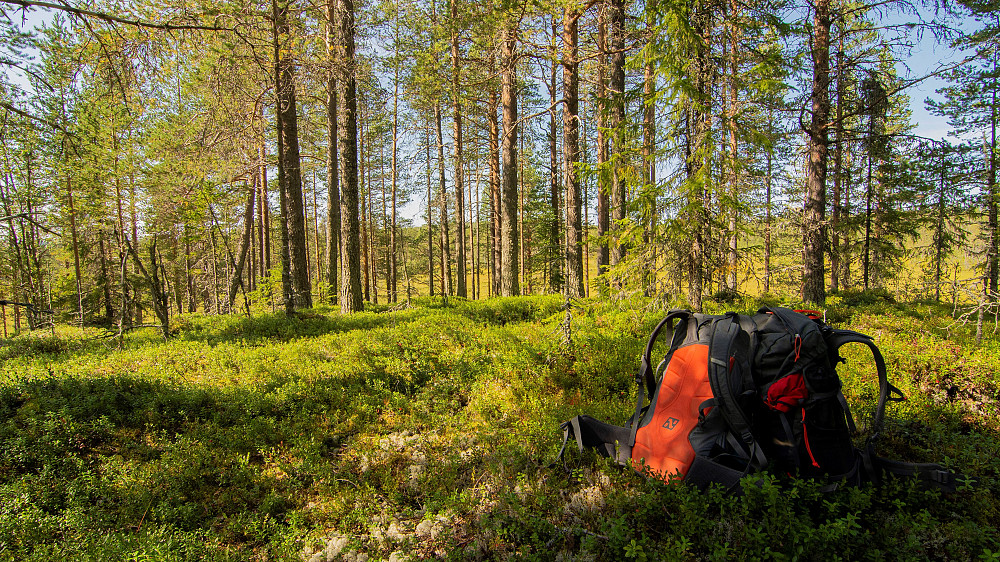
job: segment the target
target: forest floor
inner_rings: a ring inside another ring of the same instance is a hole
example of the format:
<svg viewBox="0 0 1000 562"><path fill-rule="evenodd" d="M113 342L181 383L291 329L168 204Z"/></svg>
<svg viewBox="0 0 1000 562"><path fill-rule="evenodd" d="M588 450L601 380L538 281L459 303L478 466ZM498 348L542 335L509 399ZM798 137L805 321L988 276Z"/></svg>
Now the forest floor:
<svg viewBox="0 0 1000 562"><path fill-rule="evenodd" d="M823 493L819 483L774 476L748 478L742 498L659 483L586 453L568 452L568 468L548 468L561 444L560 422L580 413L622 424L633 407L633 378L645 338L664 313L651 307L586 300L573 305L568 337L561 297L531 297L483 301L417 299L411 307L341 316L324 310L292 318L262 312L251 317L188 315L175 319L173 337L166 342L152 330L134 331L121 339L103 338L98 330L59 328L56 335L19 335L0 346L0 560L409 560L425 558L573 560L661 559L888 560L899 559L1000 560L1000 338L990 332L980 346L972 338L974 327L955 325L950 308L929 304L897 304L863 296L841 299L827 314L833 324L874 335L888 362L890 380L910 397L890 406L878 451L889 458L943 463L979 480L951 495L925 490L908 481ZM875 384L872 363L860 351L839 369L856 412L865 412ZM712 310L753 311L759 301L710 305Z"/></svg>

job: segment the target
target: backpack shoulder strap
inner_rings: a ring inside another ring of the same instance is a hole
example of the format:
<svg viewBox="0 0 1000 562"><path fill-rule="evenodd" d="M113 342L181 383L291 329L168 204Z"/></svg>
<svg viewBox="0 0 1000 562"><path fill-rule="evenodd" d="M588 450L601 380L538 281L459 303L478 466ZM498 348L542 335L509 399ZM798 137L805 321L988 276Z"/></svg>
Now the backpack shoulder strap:
<svg viewBox="0 0 1000 562"><path fill-rule="evenodd" d="M683 342L685 337L685 332L683 328L694 315L688 310L675 309L670 311L666 317L658 323L652 332L648 340L642 356L639 371L636 376L637 385L635 411L629 422L630 430L630 436L626 443L630 448L635 445L636 433L641 422L643 408L647 400L652 401L656 388L656 381L652 358L652 350L663 328L667 326L672 336L668 355ZM679 319L682 323L682 329L675 330L674 321Z"/></svg>
<svg viewBox="0 0 1000 562"><path fill-rule="evenodd" d="M675 309L670 311L666 317L658 323L649 337L641 359L640 370L637 376L637 381L641 387L645 383L647 395L651 398L655 390L656 384L652 359L652 350L663 327L667 326L672 334L674 333L674 338L671 342L671 350L679 343L677 336L683 337L683 333L675 333L674 328L674 320L680 319L685 322L694 315L689 310L679 310Z"/></svg>
<svg viewBox="0 0 1000 562"><path fill-rule="evenodd" d="M742 378L749 373L749 367L746 348L739 354L737 340L741 335L748 340L749 336L741 329L737 318L729 314L714 322L709 347L708 376L712 391L730 428L740 439L752 456L752 464L761 469L766 463L766 458L753 436L751 424L734 392L730 378L735 370L741 371L736 375Z"/></svg>

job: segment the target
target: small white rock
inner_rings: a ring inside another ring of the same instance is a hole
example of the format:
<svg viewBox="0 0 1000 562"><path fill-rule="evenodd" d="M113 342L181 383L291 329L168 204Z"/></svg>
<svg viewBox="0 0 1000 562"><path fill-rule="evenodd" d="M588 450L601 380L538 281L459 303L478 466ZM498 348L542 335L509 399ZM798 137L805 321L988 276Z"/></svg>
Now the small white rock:
<svg viewBox="0 0 1000 562"><path fill-rule="evenodd" d="M424 520L419 523L416 527L415 531L415 535L420 538L426 538L430 536L434 523L429 520Z"/></svg>

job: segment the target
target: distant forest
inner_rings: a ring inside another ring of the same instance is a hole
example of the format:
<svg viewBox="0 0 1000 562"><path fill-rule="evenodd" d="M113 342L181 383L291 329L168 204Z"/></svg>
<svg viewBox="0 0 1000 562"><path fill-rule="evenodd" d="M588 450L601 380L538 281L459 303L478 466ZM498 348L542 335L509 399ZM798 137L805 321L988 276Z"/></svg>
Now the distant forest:
<svg viewBox="0 0 1000 562"><path fill-rule="evenodd" d="M5 330L34 328L54 313L60 321L119 329L153 323L168 331L171 315L337 307L345 313L429 294L473 299L530 294L645 296L701 309L703 298L768 293L819 305L841 292L863 290L992 306L998 294L997 142L1000 17L998 0L961 0L940 9L904 1L861 3L842 0L517 1L417 0L402 2L149 2L0 0L0 245L0 286ZM932 70L946 82L928 108L947 120L953 132L945 141L914 135L908 93L915 80L896 71L919 39L929 37L964 54L959 62Z"/></svg>

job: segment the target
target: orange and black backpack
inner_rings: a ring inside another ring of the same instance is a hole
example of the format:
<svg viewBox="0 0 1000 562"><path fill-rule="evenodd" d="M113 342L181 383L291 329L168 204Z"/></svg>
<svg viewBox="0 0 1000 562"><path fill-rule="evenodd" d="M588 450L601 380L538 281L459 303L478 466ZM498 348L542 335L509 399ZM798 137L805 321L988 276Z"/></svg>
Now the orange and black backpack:
<svg viewBox="0 0 1000 562"><path fill-rule="evenodd" d="M716 483L734 490L742 477L765 468L807 478L826 478L832 487L880 481L885 475L912 476L945 490L955 489L955 474L937 464L904 463L879 457L873 452L888 402L905 399L901 391L888 382L884 359L870 336L829 326L815 312L763 307L755 315L705 315L682 310L671 311L654 329L647 342L638 373L635 411L625 426L611 425L584 415L562 423L564 437L559 459L572 438L581 452L589 447L641 472L667 481L674 476L700 488ZM849 342L866 345L872 352L878 376L878 397L864 446L855 447L852 436L858 432L835 368L842 360L838 350ZM654 368L651 353L661 333L670 335L669 348L663 360Z"/></svg>

